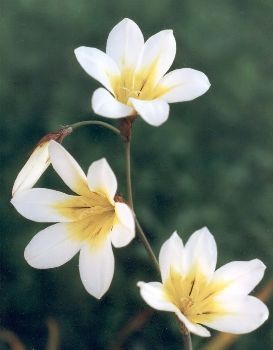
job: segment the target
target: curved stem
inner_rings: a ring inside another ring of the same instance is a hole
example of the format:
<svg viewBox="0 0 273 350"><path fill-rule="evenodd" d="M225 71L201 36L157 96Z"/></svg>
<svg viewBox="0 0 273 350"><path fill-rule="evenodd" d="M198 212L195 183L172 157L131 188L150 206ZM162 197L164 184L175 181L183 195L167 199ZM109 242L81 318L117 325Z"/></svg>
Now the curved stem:
<svg viewBox="0 0 273 350"><path fill-rule="evenodd" d="M120 135L120 131L115 127L112 125L105 122L104 122L97 120L87 120L89 121L84 121L73 123L75 124L68 125L69 128L70 126L73 130L83 126L91 125L95 125L103 127L108 129L115 133L115 134Z"/></svg>
<svg viewBox="0 0 273 350"><path fill-rule="evenodd" d="M131 178L131 174L130 143L130 139L126 141L125 142L125 151L126 171L127 187L129 205L134 212L133 202L132 187ZM135 222L138 235L138 236L142 243L157 271L160 273L160 270L158 262L150 244L140 224L137 219L136 215L134 213Z"/></svg>

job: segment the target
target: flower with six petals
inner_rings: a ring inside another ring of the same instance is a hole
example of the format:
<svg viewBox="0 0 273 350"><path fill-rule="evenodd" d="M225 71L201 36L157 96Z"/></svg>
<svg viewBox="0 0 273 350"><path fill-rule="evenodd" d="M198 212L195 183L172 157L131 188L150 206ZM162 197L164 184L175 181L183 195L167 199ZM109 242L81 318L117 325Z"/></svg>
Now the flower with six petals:
<svg viewBox="0 0 273 350"><path fill-rule="evenodd" d="M268 309L258 298L248 295L264 276L265 265L260 260L256 259L249 261L239 261L231 262L215 270L217 257L217 250L214 238L206 227L192 234L184 247L181 239L176 232L164 243L160 251L159 260L162 282L152 282L148 283L138 282L143 299L153 308L164 311L174 312L182 323L187 327L189 331L200 336L210 336L209 331L201 324L220 331L237 334L249 333L259 327L268 317Z"/></svg>
<svg viewBox="0 0 273 350"><path fill-rule="evenodd" d="M14 196L11 202L20 214L31 220L39 222L54 222L56 223L37 233L25 249L25 258L31 266L42 269L58 267L71 259L80 250L79 268L81 279L87 291L96 298L100 298L109 288L114 272L114 260L112 245L118 248L125 246L133 239L135 234L134 219L131 209L116 196L117 182L115 175L105 159L98 160L91 164L88 171L87 177L74 159L61 145L54 141L50 141L49 148L49 156L54 169L66 184L76 195L68 195L58 191L40 188L28 189L20 192Z"/></svg>
<svg viewBox="0 0 273 350"><path fill-rule="evenodd" d="M112 29L108 37L106 47L106 53L91 47L80 47L75 50L76 58L85 71L92 77L101 83L106 88L98 88L94 93L92 99L92 107L95 113L105 117L116 119L138 114L148 123L154 126L159 126L167 120L169 113L169 103L188 101L196 98L205 93L211 87L207 76L202 72L188 68L177 69L167 73L174 60L176 52L176 42L172 30L164 30L152 36L145 42L141 31L137 24L129 19L125 18Z"/></svg>

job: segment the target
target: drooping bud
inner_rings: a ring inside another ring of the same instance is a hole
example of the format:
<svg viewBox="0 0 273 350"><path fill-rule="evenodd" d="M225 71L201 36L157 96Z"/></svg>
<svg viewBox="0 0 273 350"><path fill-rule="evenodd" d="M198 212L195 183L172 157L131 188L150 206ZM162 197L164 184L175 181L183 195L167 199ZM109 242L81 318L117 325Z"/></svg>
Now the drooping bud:
<svg viewBox="0 0 273 350"><path fill-rule="evenodd" d="M63 128L55 132L50 133L46 135L39 141L31 154L29 158L19 173L14 183L12 191L12 196L13 196L20 191L32 188L50 164L50 160L49 156L48 147L50 141L54 140L61 143L65 137L71 133L73 128L68 127L67 128Z"/></svg>

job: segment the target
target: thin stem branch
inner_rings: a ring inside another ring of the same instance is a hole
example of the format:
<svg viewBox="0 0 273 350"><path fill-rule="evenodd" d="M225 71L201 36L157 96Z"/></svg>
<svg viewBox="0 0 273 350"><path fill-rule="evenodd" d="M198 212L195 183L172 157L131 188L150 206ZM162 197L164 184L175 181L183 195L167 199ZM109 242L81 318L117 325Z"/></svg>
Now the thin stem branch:
<svg viewBox="0 0 273 350"><path fill-rule="evenodd" d="M78 122L67 126L70 127L73 129L73 130L78 128L81 127L89 125L95 125L100 126L106 128L110 130L116 134L120 136L120 132L117 128L112 125L102 121L96 120L87 120L89 121L84 121Z"/></svg>
<svg viewBox="0 0 273 350"><path fill-rule="evenodd" d="M133 201L132 189L131 176L131 163L130 152L131 144L130 140L129 140L125 142L125 153L126 171L127 190L129 204L132 210L134 210Z"/></svg>
<svg viewBox="0 0 273 350"><path fill-rule="evenodd" d="M155 267L159 273L160 275L160 269L159 264L155 255L143 230L135 215L135 221L138 234L139 237L147 252L149 256Z"/></svg>
<svg viewBox="0 0 273 350"><path fill-rule="evenodd" d="M130 139L129 139L125 141L125 153L126 171L127 187L129 205L134 212L133 199L132 191L131 174L131 168L130 147L130 143L131 145ZM138 236L142 243L157 271L160 273L160 270L158 262L151 246L140 224L137 219L136 215L134 213L135 222L137 230Z"/></svg>

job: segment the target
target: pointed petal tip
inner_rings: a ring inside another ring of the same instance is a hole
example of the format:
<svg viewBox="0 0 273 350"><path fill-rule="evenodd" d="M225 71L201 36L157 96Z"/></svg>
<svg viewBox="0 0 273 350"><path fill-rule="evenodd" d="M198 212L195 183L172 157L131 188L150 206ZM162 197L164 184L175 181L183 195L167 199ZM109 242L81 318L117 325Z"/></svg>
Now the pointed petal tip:
<svg viewBox="0 0 273 350"><path fill-rule="evenodd" d="M101 191L106 194L106 195L111 202L113 200L117 190L117 180L115 175L111 167L108 162L104 157L99 160L92 162L88 170L88 174L87 176L89 189L92 191L97 191L95 190Z"/></svg>
<svg viewBox="0 0 273 350"><path fill-rule="evenodd" d="M256 264L257 268L260 268L264 270L267 268L265 264L259 259L255 259L251 260Z"/></svg>
<svg viewBox="0 0 273 350"><path fill-rule="evenodd" d="M200 234L202 235L206 235L210 237L212 236L213 237L212 233L210 231L207 226L204 226L204 227L200 229Z"/></svg>
<svg viewBox="0 0 273 350"><path fill-rule="evenodd" d="M75 49L74 50L75 55L77 56L79 54L83 53L84 51L87 47L85 46L80 46Z"/></svg>
<svg viewBox="0 0 273 350"><path fill-rule="evenodd" d="M169 240L176 242L178 243L176 244L181 244L182 242L182 240L177 231L174 231L170 237Z"/></svg>
<svg viewBox="0 0 273 350"><path fill-rule="evenodd" d="M47 269L48 267L46 266L42 267L37 265L36 263L35 265L35 259L33 257L33 253L30 248L29 244L28 244L25 249L24 252L24 258L28 265L32 267L32 268L41 269Z"/></svg>
<svg viewBox="0 0 273 350"><path fill-rule="evenodd" d="M172 36L175 34L173 34L173 30L171 29L166 29L159 32L160 33L163 35L169 36L167 35Z"/></svg>
<svg viewBox="0 0 273 350"><path fill-rule="evenodd" d="M84 54L85 46L79 46L81 47L76 47L78 48L74 49L74 53L76 57L76 58L79 62L79 56L82 54Z"/></svg>
<svg viewBox="0 0 273 350"><path fill-rule="evenodd" d="M211 84L206 74L203 73L203 81L205 88L206 86L206 91L204 93L211 87Z"/></svg>
<svg viewBox="0 0 273 350"><path fill-rule="evenodd" d="M124 19L119 22L119 24L123 23L128 24L132 24L130 23L136 24L133 20L127 17L124 18Z"/></svg>
<svg viewBox="0 0 273 350"><path fill-rule="evenodd" d="M176 238L180 238L179 234L178 233L176 229L172 234L171 237Z"/></svg>
<svg viewBox="0 0 273 350"><path fill-rule="evenodd" d="M87 286L87 282L83 281L83 278L82 281L84 288L88 293L89 294L98 300L102 299L102 298L105 294L107 291L108 290L104 291L97 291L93 289L88 288Z"/></svg>

